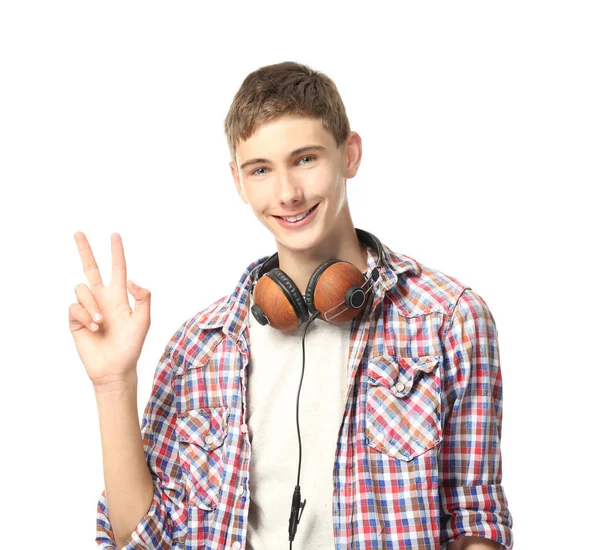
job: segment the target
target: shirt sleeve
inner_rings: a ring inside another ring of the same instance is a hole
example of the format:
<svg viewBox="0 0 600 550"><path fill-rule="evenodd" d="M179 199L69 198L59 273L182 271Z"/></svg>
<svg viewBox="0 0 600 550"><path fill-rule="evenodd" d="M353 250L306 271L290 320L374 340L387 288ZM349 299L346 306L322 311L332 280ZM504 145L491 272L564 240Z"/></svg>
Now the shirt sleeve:
<svg viewBox="0 0 600 550"><path fill-rule="evenodd" d="M141 430L146 460L152 476L154 487L154 495L149 509L133 531L123 549L128 550L136 549L150 550L171 548L175 543L184 541L187 534L187 497L179 463L175 428L177 413L173 383L173 365L177 351L177 344L183 333L183 325L172 337L165 348L155 371L151 395L144 411ZM96 521L96 543L101 549L117 549L110 521L105 491L103 491L98 501Z"/></svg>
<svg viewBox="0 0 600 550"><path fill-rule="evenodd" d="M479 536L499 543L509 550L513 548L512 519L502 484L501 440L502 420L502 382L496 324L486 302L469 287L460 296L444 337L444 372L443 376L444 430L440 451L440 481L441 541L442 545L465 536Z"/></svg>

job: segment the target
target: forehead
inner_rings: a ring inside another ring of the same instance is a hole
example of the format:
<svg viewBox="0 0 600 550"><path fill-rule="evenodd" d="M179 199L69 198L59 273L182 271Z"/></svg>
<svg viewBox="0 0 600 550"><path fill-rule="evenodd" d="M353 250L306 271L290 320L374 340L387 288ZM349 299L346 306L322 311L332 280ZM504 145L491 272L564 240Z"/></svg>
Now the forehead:
<svg viewBox="0 0 600 550"><path fill-rule="evenodd" d="M258 126L254 134L237 146L236 154L239 165L252 158L257 157L272 159L285 156L295 149L308 145L321 145L328 148L335 147L335 141L332 135L325 128L320 120L311 117L286 115L282 117L269 121Z"/></svg>

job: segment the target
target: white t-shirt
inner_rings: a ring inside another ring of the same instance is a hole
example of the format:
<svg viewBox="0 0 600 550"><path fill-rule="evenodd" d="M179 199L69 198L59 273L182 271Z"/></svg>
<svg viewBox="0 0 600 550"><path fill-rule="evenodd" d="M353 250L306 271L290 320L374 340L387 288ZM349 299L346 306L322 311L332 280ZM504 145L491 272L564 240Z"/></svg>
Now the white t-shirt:
<svg viewBox="0 0 600 550"><path fill-rule="evenodd" d="M296 404L302 369L302 336L305 326L289 331L279 331L268 325L260 325L249 310L250 356L247 395L247 422L251 444L249 487L250 497L247 550L289 549L288 530L292 498L297 481L299 452L296 418ZM302 459L300 477L301 496L306 502L292 547L299 550L334 549L332 512L333 472L336 444L346 401L348 357L352 321L336 324L316 318L307 329L305 340L305 365L299 404L299 421L302 446ZM254 304L250 293L250 307Z"/></svg>

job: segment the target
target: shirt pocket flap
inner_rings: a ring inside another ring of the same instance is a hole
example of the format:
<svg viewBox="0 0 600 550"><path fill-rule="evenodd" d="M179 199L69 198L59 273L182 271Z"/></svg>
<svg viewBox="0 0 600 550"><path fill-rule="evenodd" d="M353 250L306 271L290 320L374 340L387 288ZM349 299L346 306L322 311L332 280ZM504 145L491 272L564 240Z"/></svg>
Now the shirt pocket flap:
<svg viewBox="0 0 600 550"><path fill-rule="evenodd" d="M386 387L397 397L403 397L410 393L416 378L420 372L427 373L431 373L435 368L439 361L439 356L433 356L409 357L382 355L373 358L369 360L368 370L369 384L373 386L381 385Z"/></svg>
<svg viewBox="0 0 600 550"><path fill-rule="evenodd" d="M440 359L440 356L431 356L409 357L401 357L403 356L397 358L400 366L406 369L414 370L418 370L426 373L430 373L434 370Z"/></svg>
<svg viewBox="0 0 600 550"><path fill-rule="evenodd" d="M189 410L179 414L177 419L176 426L177 437L178 441L195 444L201 447L207 451L212 451L222 446L227 436L228 416L227 408L221 407L220 408L196 409Z"/></svg>

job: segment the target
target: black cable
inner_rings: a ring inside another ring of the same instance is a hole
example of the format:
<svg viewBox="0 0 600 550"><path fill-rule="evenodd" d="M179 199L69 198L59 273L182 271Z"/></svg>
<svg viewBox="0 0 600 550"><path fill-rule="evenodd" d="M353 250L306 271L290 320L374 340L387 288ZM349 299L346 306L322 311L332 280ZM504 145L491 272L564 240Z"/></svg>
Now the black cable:
<svg viewBox="0 0 600 550"><path fill-rule="evenodd" d="M297 425L297 429L299 445L299 462L297 480L297 485L300 486L300 478L302 450L300 431L299 420L299 401L301 388L304 374L305 366L305 338L307 329L311 322L319 316L320 312L315 312L310 318L307 323L304 329L302 344L303 359L302 366L301 377L297 397L296 415Z"/></svg>
<svg viewBox="0 0 600 550"><path fill-rule="evenodd" d="M300 482L301 465L302 455L302 448L299 421L299 401L305 366L305 338L308 327L321 313L317 311L311 315L304 328L302 343L302 348L303 356L301 376L297 395L296 414L297 431L299 446L299 459L297 481L292 500L292 504L289 522L289 532L290 550L292 550L292 542L295 536L298 524L306 503L306 499L301 503Z"/></svg>

